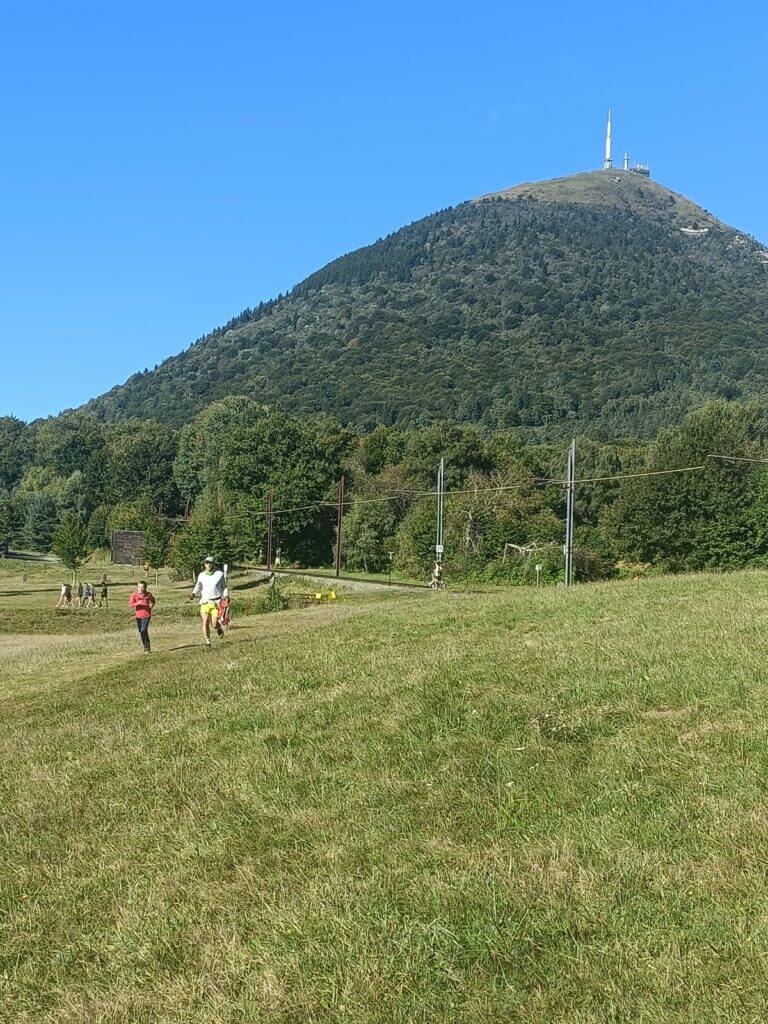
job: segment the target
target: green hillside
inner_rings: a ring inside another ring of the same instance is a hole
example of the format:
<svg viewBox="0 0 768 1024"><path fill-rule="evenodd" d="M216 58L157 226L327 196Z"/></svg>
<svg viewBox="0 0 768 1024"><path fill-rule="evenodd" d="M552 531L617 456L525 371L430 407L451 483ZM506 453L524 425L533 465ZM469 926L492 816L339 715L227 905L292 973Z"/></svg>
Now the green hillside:
<svg viewBox="0 0 768 1024"><path fill-rule="evenodd" d="M445 417L496 427L524 427L555 436L581 431L597 436L650 435L708 397L768 398L768 255L760 245L658 183L625 171L589 173L518 187L429 216L368 247L336 260L300 284L286 297L251 310L152 371L139 374L89 405L106 419L145 415L178 424L189 420L205 403L236 392L302 413L324 411L355 425L397 423L409 426Z"/></svg>
<svg viewBox="0 0 768 1024"><path fill-rule="evenodd" d="M363 599L337 605L240 619L223 644L203 653L194 624L174 612L182 596L161 582L152 657L138 656L135 630L89 612L73 613L92 628L67 635L52 627L51 595L38 594L40 609L26 635L0 634L0 1016L5 1024L311 1024L509 1024L756 1022L766 1018L767 924L765 625L768 605L764 574L755 572L475 596L449 593ZM15 606L30 586L19 575L0 578L0 608Z"/></svg>

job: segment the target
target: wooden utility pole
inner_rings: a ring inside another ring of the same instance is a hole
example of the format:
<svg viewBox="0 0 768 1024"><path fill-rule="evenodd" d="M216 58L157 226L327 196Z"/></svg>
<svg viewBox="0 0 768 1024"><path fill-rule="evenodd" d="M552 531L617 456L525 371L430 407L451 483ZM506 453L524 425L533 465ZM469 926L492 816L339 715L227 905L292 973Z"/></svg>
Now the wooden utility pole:
<svg viewBox="0 0 768 1024"><path fill-rule="evenodd" d="M266 567L269 572L272 568L273 525L273 491L271 488L267 497L267 544Z"/></svg>
<svg viewBox="0 0 768 1024"><path fill-rule="evenodd" d="M343 517L344 513L345 484L345 476L342 475L339 482L338 489L337 512L337 538L335 558L335 577L340 577L342 559Z"/></svg>

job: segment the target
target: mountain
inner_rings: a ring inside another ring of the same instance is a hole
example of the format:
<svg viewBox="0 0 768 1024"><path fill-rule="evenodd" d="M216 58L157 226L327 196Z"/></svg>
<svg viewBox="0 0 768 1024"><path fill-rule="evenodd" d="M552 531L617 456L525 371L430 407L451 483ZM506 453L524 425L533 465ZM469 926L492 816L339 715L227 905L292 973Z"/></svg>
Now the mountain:
<svg viewBox="0 0 768 1024"><path fill-rule="evenodd" d="M229 394L243 394L302 413L327 412L346 422L367 426L379 423L419 424L439 417L475 421L494 427L522 427L551 437L584 431L595 436L646 436L681 418L686 410L709 397L768 399L768 252L752 238L724 224L691 201L638 173L620 171L592 172L507 189L428 216L379 241L330 263L282 297L245 313L151 371L139 374L87 405L102 418L149 415L177 425L193 417L204 404Z"/></svg>

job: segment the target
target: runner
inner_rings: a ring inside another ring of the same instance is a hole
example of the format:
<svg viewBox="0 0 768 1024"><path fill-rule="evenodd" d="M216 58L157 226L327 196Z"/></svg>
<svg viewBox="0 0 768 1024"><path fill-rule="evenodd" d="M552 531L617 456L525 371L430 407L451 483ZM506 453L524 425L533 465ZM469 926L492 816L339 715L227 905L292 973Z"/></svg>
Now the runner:
<svg viewBox="0 0 768 1024"><path fill-rule="evenodd" d="M148 591L146 581L141 580L138 584L136 590L129 599L129 607L134 609L137 628L142 642L145 655L151 653L150 640L148 631L152 614L152 610L156 602L154 596Z"/></svg>
<svg viewBox="0 0 768 1024"><path fill-rule="evenodd" d="M219 607L219 622L225 632L229 629L231 622L231 610L229 597L224 596L221 600Z"/></svg>
<svg viewBox="0 0 768 1024"><path fill-rule="evenodd" d="M204 570L200 573L190 596L190 601L199 596L202 629L205 646L211 646L210 627L212 623L219 637L223 637L224 632L219 621L219 609L222 598L228 598L228 592L226 574L221 570L214 571L214 559L209 556L204 561Z"/></svg>

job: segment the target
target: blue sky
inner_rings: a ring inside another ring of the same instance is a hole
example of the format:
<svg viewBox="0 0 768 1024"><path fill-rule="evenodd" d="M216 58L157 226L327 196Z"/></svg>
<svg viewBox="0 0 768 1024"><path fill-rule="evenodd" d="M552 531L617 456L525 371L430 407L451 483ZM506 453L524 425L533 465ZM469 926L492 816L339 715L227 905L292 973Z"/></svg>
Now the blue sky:
<svg viewBox="0 0 768 1024"><path fill-rule="evenodd" d="M244 2L6 3L0 6L0 232L0 340L3 374L0 411L30 419L76 405L186 346L245 307L286 290L325 262L422 216L489 190L599 166L606 107L614 107L614 150L650 162L655 179L689 196L723 219L768 243L768 205L765 182L768 159L768 16L764 4L679 2L518 4L506 2L271 3Z"/></svg>

